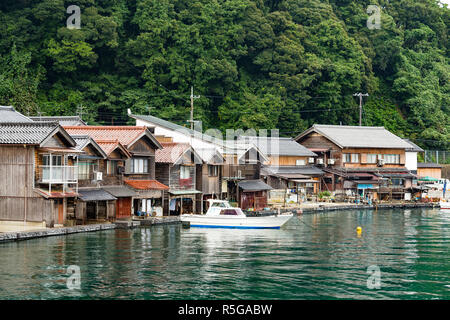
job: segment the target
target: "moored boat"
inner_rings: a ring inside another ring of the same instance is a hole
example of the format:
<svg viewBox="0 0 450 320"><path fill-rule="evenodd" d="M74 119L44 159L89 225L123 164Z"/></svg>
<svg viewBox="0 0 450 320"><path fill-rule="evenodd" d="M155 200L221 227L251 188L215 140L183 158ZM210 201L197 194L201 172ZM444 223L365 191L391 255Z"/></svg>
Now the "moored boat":
<svg viewBox="0 0 450 320"><path fill-rule="evenodd" d="M256 217L247 217L240 208L232 207L226 200L209 200L210 206L206 214L202 215L196 214L197 215L186 214L181 216L180 218L182 222L189 222L191 227L227 228L254 229L278 229L290 219L292 218L293 214L285 214Z"/></svg>
<svg viewBox="0 0 450 320"><path fill-rule="evenodd" d="M450 201L441 200L440 203L440 209L445 210L450 210Z"/></svg>

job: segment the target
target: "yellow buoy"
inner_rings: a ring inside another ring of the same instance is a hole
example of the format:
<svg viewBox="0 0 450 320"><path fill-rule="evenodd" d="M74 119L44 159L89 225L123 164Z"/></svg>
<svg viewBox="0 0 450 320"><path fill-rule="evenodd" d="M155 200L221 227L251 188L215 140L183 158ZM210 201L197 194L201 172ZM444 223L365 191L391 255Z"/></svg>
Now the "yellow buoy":
<svg viewBox="0 0 450 320"><path fill-rule="evenodd" d="M358 233L356 234L361 234L362 232L362 228L361 227L357 227L356 232Z"/></svg>

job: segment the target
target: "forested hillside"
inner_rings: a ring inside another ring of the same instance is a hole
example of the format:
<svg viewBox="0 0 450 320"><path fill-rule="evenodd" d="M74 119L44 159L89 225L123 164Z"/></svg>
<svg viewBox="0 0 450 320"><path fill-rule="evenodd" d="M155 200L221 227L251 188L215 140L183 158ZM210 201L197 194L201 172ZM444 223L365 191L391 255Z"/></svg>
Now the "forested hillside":
<svg viewBox="0 0 450 320"><path fill-rule="evenodd" d="M0 8L0 105L13 105L25 114L70 115L81 112L84 119L93 124L133 124L126 114L127 107L135 113L152 114L187 126L190 108L190 87L194 86L195 102L195 119L203 121L204 128L279 128L282 135L293 136L314 123L358 125L359 119L359 99L352 95L357 92L370 93L364 100L363 125L381 125L403 137L409 137L423 147L443 150L450 148L450 75L448 38L449 10L433 0L321 0L69 0L1 0ZM81 29L67 29L66 21L70 15L65 11L70 4L81 7ZM378 5L381 9L381 24L379 29L368 29L368 5Z"/></svg>

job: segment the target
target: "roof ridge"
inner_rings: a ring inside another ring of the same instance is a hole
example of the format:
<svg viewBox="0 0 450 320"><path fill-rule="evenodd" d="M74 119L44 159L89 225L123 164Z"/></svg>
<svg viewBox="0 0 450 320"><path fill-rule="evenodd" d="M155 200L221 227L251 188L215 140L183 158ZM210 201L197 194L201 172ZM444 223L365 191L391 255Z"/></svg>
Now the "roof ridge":
<svg viewBox="0 0 450 320"><path fill-rule="evenodd" d="M387 129L383 126L360 126L342 125L337 125L319 124L315 124L313 125L314 129L316 127L320 128L321 127L325 127L342 128L346 128L363 129L374 129L385 130Z"/></svg>
<svg viewBox="0 0 450 320"><path fill-rule="evenodd" d="M90 129L97 130L134 130L138 129L143 131L147 129L147 127L143 126L93 126L88 125L84 126L63 126L64 128L69 129L92 130Z"/></svg>

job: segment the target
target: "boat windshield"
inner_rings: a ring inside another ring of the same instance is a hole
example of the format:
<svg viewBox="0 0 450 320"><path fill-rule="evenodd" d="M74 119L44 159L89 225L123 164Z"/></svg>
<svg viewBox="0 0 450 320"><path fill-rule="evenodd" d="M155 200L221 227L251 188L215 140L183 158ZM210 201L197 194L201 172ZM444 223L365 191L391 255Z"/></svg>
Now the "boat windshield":
<svg viewBox="0 0 450 320"><path fill-rule="evenodd" d="M211 205L211 207L229 208L229 204L228 206L227 203L223 202L213 202Z"/></svg>
<svg viewBox="0 0 450 320"><path fill-rule="evenodd" d="M221 210L220 215L238 215L238 213L236 209L230 208L232 209L225 209Z"/></svg>

